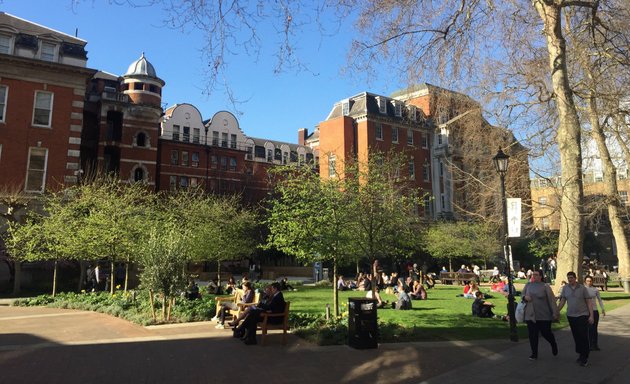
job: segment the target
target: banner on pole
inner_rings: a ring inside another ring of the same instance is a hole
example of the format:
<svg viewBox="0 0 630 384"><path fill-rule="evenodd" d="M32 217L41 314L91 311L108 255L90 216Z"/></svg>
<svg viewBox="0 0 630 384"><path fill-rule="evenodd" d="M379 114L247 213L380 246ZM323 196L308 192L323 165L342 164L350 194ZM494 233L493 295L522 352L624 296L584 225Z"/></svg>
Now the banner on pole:
<svg viewBox="0 0 630 384"><path fill-rule="evenodd" d="M521 236L521 198L506 198L507 206L508 228L508 237L512 238Z"/></svg>

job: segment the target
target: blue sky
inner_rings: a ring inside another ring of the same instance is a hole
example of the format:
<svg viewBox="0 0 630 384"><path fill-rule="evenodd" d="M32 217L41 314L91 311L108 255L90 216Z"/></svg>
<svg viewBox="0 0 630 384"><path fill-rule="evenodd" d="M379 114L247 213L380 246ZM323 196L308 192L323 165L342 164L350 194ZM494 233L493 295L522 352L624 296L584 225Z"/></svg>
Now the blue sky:
<svg viewBox="0 0 630 384"><path fill-rule="evenodd" d="M246 101L235 109L223 91L219 90L210 95L204 94L204 69L206 65L200 51L204 46L203 33L190 27L185 31L163 27L167 14L159 7L133 7L111 4L105 0L80 0L73 8L71 0L1 0L0 10L71 35L78 29L78 37L87 41L88 67L119 75L123 75L130 63L139 58L142 52L154 66L159 77L167 82L163 92L163 102L169 106L178 103L191 103L200 110L204 119L208 119L222 109L236 114L245 135L297 143L297 129L303 127L311 132L320 121L324 120L335 102L364 91L387 95L402 87L394 77L383 70L383 78L369 79L360 74L341 74L340 70L344 67L351 40L351 23L345 26L333 36L323 36L315 30L300 37L297 54L310 70L299 72L288 70L274 75L276 60L274 55L280 35L270 26L261 26L259 32L265 43L258 61L243 52L229 58L229 69L226 75L235 98Z"/></svg>

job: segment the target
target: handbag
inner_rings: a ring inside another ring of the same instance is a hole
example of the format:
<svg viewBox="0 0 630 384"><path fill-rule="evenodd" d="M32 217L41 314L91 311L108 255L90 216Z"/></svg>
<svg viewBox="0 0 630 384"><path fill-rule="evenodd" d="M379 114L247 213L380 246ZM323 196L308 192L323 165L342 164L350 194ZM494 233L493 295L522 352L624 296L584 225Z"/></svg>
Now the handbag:
<svg viewBox="0 0 630 384"><path fill-rule="evenodd" d="M525 315L525 311L527 303L523 301L522 301L517 304L517 306L515 312L515 318L517 322L524 322Z"/></svg>

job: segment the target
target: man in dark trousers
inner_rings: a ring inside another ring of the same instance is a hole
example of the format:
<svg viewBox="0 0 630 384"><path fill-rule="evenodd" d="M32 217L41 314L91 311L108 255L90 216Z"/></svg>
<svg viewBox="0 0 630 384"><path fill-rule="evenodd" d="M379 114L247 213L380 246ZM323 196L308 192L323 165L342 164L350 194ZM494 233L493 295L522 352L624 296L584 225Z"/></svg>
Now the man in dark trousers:
<svg viewBox="0 0 630 384"><path fill-rule="evenodd" d="M256 331L257 323L261 321L261 313L265 312L270 313L283 313L285 309L285 301L278 282L273 282L270 287L270 299L265 303L259 305L252 309L244 320L241 326L244 330L243 342L247 345L252 345L257 343L256 338ZM281 317L270 317L267 321L271 324L279 324L285 320Z"/></svg>
<svg viewBox="0 0 630 384"><path fill-rule="evenodd" d="M590 348L588 334L588 326L594 322L593 306L591 297L586 287L578 283L575 272L567 272L567 279L568 283L562 289L560 295L560 299L558 311L560 311L566 303L567 307L566 315L571 329L575 344L575 350L579 356L576 362L581 366L587 366Z"/></svg>

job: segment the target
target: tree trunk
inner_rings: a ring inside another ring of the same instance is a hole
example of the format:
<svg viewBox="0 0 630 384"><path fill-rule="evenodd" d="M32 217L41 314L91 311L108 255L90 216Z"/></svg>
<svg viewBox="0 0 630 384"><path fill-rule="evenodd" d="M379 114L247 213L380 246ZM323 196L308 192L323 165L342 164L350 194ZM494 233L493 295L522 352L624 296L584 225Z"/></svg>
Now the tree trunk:
<svg viewBox="0 0 630 384"><path fill-rule="evenodd" d="M162 297L162 318L165 322L167 318L167 299L166 294L163 294Z"/></svg>
<svg viewBox="0 0 630 384"><path fill-rule="evenodd" d="M13 287L13 291L12 295L14 296L18 296L20 294L21 290L21 268L22 262L15 259L14 264L14 270Z"/></svg>
<svg viewBox="0 0 630 384"><path fill-rule="evenodd" d="M589 116L592 130L592 135L597 145L602 165L603 171L604 193L605 193L609 217L617 251L619 262L619 277L630 277L628 267L628 260L629 256L628 243L623 222L621 204L619 197L617 185L617 174L608 149L604 132L600 124L599 114L597 108L595 96L592 94L588 100Z"/></svg>
<svg viewBox="0 0 630 384"><path fill-rule="evenodd" d="M339 277L337 273L338 273L337 262L336 257L333 257L333 274L334 278L333 285L333 310L335 315L335 319L339 317L339 299L337 282Z"/></svg>
<svg viewBox="0 0 630 384"><path fill-rule="evenodd" d="M218 280L217 284L220 288L221 284L221 261L217 261L217 280ZM261 277L262 279L262 276Z"/></svg>
<svg viewBox="0 0 630 384"><path fill-rule="evenodd" d="M157 321L156 317L155 304L154 298L154 294L153 290L149 290L149 296L150 304L152 315L153 321L155 322Z"/></svg>
<svg viewBox="0 0 630 384"><path fill-rule="evenodd" d="M53 276L52 291L52 296L55 297L56 295L57 276L58 266L58 262L56 259L54 262Z"/></svg>
<svg viewBox="0 0 630 384"><path fill-rule="evenodd" d="M78 284L77 291L80 292L85 288L87 263L83 260L81 260L80 262L79 260L80 270L80 276Z"/></svg>
<svg viewBox="0 0 630 384"><path fill-rule="evenodd" d="M627 238L624 237L626 244L626 248L623 254L618 243L614 244L618 247L617 249L619 272L619 276L622 278L630 279L630 254L628 248ZM616 116L615 119L616 127L613 131L618 142L624 153L626 164L630 164L630 149L618 130L625 130L627 133L628 127L624 121L624 117ZM617 241L618 236L615 232L615 227L611 220L611 226L613 229L613 234L615 237L615 241ZM614 197L618 197L617 193ZM619 211L621 207L617 207ZM623 230L623 225L620 229Z"/></svg>
<svg viewBox="0 0 630 384"><path fill-rule="evenodd" d="M578 116L569 82L566 58L566 42L562 34L561 15L562 8L555 2L537 0L533 3L544 24L544 32L546 36L552 82L559 121L558 125L557 140L561 161L562 193L561 203L557 275L564 276L568 271L573 271L581 277L582 246L584 232L582 210L583 197L581 139L581 128ZM562 279L558 278L555 283L557 290Z"/></svg>
<svg viewBox="0 0 630 384"><path fill-rule="evenodd" d="M124 291L127 292L128 290L129 272L130 267L130 263L128 260L125 264L125 274L124 287Z"/></svg>
<svg viewBox="0 0 630 384"><path fill-rule="evenodd" d="M115 263L113 257L110 263L110 272L109 276L110 292L111 295L114 295L115 291Z"/></svg>

